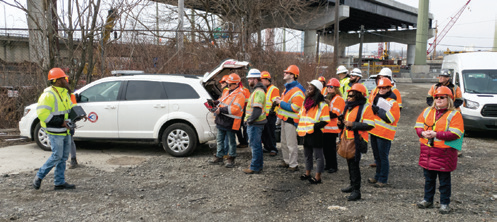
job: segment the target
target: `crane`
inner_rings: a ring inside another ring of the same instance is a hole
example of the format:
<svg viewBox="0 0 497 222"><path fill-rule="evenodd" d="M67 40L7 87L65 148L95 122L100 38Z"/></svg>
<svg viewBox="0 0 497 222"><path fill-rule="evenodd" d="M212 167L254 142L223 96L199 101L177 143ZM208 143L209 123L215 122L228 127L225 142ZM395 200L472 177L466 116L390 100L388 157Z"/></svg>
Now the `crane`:
<svg viewBox="0 0 497 222"><path fill-rule="evenodd" d="M467 6L471 1L472 0L468 0L458 12L453 16L449 22L440 33L441 34L436 35L434 40L433 43L429 43L429 47L427 51L427 55L428 55L436 49L436 47L441 41L453 26L463 12Z"/></svg>

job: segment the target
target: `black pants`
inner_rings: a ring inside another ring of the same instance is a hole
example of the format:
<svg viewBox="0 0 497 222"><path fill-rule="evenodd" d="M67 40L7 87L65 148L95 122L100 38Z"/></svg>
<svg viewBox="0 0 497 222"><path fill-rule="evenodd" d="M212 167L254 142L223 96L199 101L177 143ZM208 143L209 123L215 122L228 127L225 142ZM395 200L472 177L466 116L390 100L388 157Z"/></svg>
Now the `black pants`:
<svg viewBox="0 0 497 222"><path fill-rule="evenodd" d="M443 172L431 170L424 169L425 183L424 196L424 200L429 202L433 202L434 197L436 189L436 181L438 176L440 184L439 186L440 196L440 204L450 204L451 188L451 172Z"/></svg>
<svg viewBox="0 0 497 222"><path fill-rule="evenodd" d="M324 133L323 136L323 141L324 149L323 149L325 161L325 170L332 169L337 170L337 158L336 143L337 133Z"/></svg>
<svg viewBox="0 0 497 222"><path fill-rule="evenodd" d="M273 152L278 153L278 151L276 147L276 139L275 135L276 123L277 118L275 114L271 114L266 117L267 121L267 122L264 127L262 135L262 142L264 146L264 149L270 152Z"/></svg>
<svg viewBox="0 0 497 222"><path fill-rule="evenodd" d="M348 167L350 180L350 184L354 189L355 190L360 190L361 182L361 176L359 162L361 161L355 161L355 157L351 159L347 160Z"/></svg>

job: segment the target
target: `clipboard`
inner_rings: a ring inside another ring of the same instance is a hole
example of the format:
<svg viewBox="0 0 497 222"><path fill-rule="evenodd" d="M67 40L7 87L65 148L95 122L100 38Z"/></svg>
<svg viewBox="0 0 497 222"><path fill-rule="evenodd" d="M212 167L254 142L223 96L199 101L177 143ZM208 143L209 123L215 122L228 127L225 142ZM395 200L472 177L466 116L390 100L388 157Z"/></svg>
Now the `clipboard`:
<svg viewBox="0 0 497 222"><path fill-rule="evenodd" d="M377 106L380 108L388 112L391 109L392 105L385 99L381 97L378 99Z"/></svg>

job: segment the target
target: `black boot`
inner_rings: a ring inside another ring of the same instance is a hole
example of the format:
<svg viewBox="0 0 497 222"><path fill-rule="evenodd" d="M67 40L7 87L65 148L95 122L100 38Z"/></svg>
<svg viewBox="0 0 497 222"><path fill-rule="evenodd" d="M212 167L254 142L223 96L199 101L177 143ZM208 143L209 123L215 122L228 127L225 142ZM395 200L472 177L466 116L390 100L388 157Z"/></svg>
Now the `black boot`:
<svg viewBox="0 0 497 222"><path fill-rule="evenodd" d="M78 165L77 159L75 158L71 158L69 169L73 169L77 167Z"/></svg>
<svg viewBox="0 0 497 222"><path fill-rule="evenodd" d="M39 189L41 185L42 179L41 179L36 176L35 177L33 181L33 185L34 189L38 190Z"/></svg>
<svg viewBox="0 0 497 222"><path fill-rule="evenodd" d="M349 193L353 191L355 189L351 186L347 186L349 187L343 188L340 190L345 193Z"/></svg>
<svg viewBox="0 0 497 222"><path fill-rule="evenodd" d="M347 197L347 200L350 201L355 201L361 199L361 195L360 190L353 190L350 196Z"/></svg>

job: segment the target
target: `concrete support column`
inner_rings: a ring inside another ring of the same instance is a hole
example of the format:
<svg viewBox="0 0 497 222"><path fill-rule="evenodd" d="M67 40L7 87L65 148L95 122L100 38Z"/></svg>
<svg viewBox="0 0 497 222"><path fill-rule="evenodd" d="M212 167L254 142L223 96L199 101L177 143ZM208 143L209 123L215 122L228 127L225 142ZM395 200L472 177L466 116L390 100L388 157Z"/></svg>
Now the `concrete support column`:
<svg viewBox="0 0 497 222"><path fill-rule="evenodd" d="M316 53L317 41L317 34L316 30L305 30L304 33L304 56L307 58L311 58L315 57Z"/></svg>
<svg viewBox="0 0 497 222"><path fill-rule="evenodd" d="M419 0L418 13L417 23L416 40L416 49L414 65L426 65L427 38L428 36L428 29L429 23L428 25L429 4L429 0Z"/></svg>
<svg viewBox="0 0 497 222"><path fill-rule="evenodd" d="M340 58L341 56L342 58L346 56L345 54L346 52L346 46L339 46L338 53Z"/></svg>
<svg viewBox="0 0 497 222"><path fill-rule="evenodd" d="M413 65L414 63L415 53L416 45L414 44L408 44L407 51L407 64L409 65Z"/></svg>

